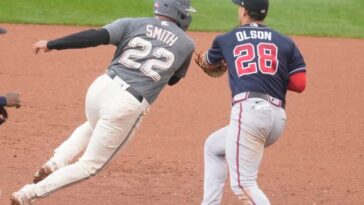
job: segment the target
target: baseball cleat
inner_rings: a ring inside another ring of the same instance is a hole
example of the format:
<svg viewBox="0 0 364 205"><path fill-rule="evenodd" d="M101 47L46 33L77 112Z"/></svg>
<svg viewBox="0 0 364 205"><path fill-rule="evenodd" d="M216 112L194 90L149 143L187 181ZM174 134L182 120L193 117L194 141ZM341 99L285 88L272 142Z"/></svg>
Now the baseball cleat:
<svg viewBox="0 0 364 205"><path fill-rule="evenodd" d="M14 192L11 197L11 205L31 205L31 200L27 198L23 192L19 191L20 192Z"/></svg>
<svg viewBox="0 0 364 205"><path fill-rule="evenodd" d="M45 165L43 167L39 169L33 177L33 183L37 183L41 181L51 174L53 172L51 168L49 166Z"/></svg>

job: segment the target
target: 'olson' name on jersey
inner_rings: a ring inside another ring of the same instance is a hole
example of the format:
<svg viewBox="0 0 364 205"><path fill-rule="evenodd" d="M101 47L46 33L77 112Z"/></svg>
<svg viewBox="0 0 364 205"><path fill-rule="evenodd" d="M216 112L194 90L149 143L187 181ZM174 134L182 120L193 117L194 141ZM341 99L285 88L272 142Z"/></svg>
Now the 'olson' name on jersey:
<svg viewBox="0 0 364 205"><path fill-rule="evenodd" d="M236 32L236 36L238 41L242 41L250 39L256 39L267 40L271 41L272 37L272 33L269 31L265 31L252 30L248 31L240 31Z"/></svg>

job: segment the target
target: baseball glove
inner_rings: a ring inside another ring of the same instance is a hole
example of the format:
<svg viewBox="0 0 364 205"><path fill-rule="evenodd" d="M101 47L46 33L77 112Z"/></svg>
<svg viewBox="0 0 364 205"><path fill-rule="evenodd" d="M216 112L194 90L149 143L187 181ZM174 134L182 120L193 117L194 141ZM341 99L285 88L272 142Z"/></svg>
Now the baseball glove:
<svg viewBox="0 0 364 205"><path fill-rule="evenodd" d="M204 53L203 55L201 51L200 54L199 52L195 58L195 61L198 66L209 76L215 78L222 76L226 71L227 69L227 65L224 60L219 63L215 64L210 64L206 62Z"/></svg>
<svg viewBox="0 0 364 205"><path fill-rule="evenodd" d="M8 114L5 108L4 107L0 107L0 125L4 123L8 118Z"/></svg>

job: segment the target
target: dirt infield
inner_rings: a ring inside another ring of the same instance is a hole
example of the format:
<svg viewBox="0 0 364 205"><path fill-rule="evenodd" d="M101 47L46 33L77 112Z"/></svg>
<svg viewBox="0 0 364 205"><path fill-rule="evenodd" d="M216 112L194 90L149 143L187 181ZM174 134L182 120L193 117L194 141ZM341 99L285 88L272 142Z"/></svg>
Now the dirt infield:
<svg viewBox="0 0 364 205"><path fill-rule="evenodd" d="M287 108L288 122L284 136L274 145L266 150L259 176L259 183L274 205L364 205L364 140L362 132L364 125L364 88L363 84L364 72L364 40L302 37L293 37L303 53L308 65L308 87L302 95L288 93ZM63 190L45 199L36 204L79 205L195 205L200 203L202 196L203 170L203 143L208 134L225 125L229 121L230 101L226 75L219 79L208 78L192 63L187 77L178 86L166 88L143 121L141 128L132 141L107 168L96 177ZM30 182L36 169L44 163L54 150L84 119L84 100L87 88L96 77L104 72L113 55L114 50L112 46L58 52L54 51L47 54L33 55L30 44L39 39L50 39L85 29L81 27L18 25L1 24L9 33L0 37L0 93L11 91L18 91L22 94L23 106L20 110L9 109L10 120L0 128L0 188L2 192L1 205L9 204L9 195L26 183ZM217 33L190 33L195 40L199 51L207 48ZM233 205L238 204L227 185L223 205Z"/></svg>

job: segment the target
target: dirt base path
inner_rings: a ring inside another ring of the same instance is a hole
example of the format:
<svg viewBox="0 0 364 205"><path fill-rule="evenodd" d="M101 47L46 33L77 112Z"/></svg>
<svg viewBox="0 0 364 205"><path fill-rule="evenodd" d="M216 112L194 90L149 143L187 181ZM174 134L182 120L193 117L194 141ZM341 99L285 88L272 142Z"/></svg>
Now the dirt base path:
<svg viewBox="0 0 364 205"><path fill-rule="evenodd" d="M259 176L259 183L274 205L364 205L364 140L362 131L364 123L364 88L363 84L364 68L364 40L300 37L293 37L302 51L308 64L308 88L302 95L289 93L287 109L288 122L284 136L274 145L266 150ZM199 204L202 198L203 168L203 146L205 138L212 132L227 123L229 118L230 101L226 75L219 79L211 79L205 76L193 63L187 76L178 86L166 88L146 117L135 137L125 150L102 172L96 177L68 188L39 201L39 205L51 204L64 205L116 205L186 205ZM81 27L18 25L1 24L8 30L8 34L0 36L0 93L16 90L21 93L24 105L20 110L9 109L10 120L0 128L0 188L2 192L1 205L9 204L9 195L31 180L34 173L47 159L53 151L84 119L84 100L87 88L96 77L104 72L113 55L114 47L108 46L80 50L56 51L36 56L32 53L31 44L38 39L50 39L85 29ZM198 50L207 49L216 33L190 33L197 43ZM227 185L223 205L233 205L238 204Z"/></svg>

